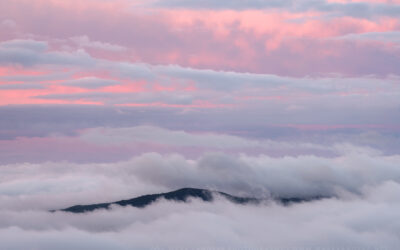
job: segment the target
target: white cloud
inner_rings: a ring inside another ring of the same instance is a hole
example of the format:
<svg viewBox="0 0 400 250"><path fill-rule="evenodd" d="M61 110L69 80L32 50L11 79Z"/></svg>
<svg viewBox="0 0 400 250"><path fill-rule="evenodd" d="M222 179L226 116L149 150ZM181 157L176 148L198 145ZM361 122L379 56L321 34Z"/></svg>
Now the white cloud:
<svg viewBox="0 0 400 250"><path fill-rule="evenodd" d="M10 65L17 64L25 66L48 65L60 65L88 66L94 64L94 59L83 50L78 50L71 53L63 51L46 51L49 47L49 43L44 41L16 39L0 42L0 64Z"/></svg>
<svg viewBox="0 0 400 250"><path fill-rule="evenodd" d="M0 248L5 249L24 249L28 248L49 249L137 249L160 248L164 249L199 248L243 248L302 249L306 248L329 249L335 248L342 249L396 249L400 241L398 234L400 227L399 201L400 184L392 182L385 182L371 190L364 190L361 197L344 200L332 199L284 207L273 203L256 206L235 205L222 199L211 203L206 203L195 200L189 203L178 203L161 201L144 209L125 207L116 207L109 211L100 210L87 214L73 214L61 212L51 213L43 211L26 211L22 212L4 211L0 212ZM18 241L14 239L18 234Z"/></svg>
<svg viewBox="0 0 400 250"><path fill-rule="evenodd" d="M366 187L374 187L389 181L400 182L399 155L388 156L373 154L356 148L352 149L348 147L347 153L333 158L329 158L306 155L294 157L282 157L276 158L264 155L254 156L244 155L236 156L220 153L205 154L197 159L188 159L179 154L163 155L156 153L148 153L134 157L128 161L108 163L79 164L66 162L31 164L32 163L1 165L2 173L0 180L0 209L54 209L79 204L111 201L129 198L147 193L168 191L184 187L207 188L226 192L236 195L266 196L270 194L281 197L301 197L332 196L345 197L361 194Z"/></svg>
<svg viewBox="0 0 400 250"><path fill-rule="evenodd" d="M119 52L124 51L127 49L125 47L113 44L97 41L91 41L89 37L85 35L86 36L78 36L70 38L70 40L80 47L87 48L85 47L97 49L106 50L114 52Z"/></svg>
<svg viewBox="0 0 400 250"><path fill-rule="evenodd" d="M370 32L358 34L349 34L344 36L338 37L335 39L355 40L370 41L379 42L390 43L394 43L400 45L400 32L398 31L390 31L388 32Z"/></svg>

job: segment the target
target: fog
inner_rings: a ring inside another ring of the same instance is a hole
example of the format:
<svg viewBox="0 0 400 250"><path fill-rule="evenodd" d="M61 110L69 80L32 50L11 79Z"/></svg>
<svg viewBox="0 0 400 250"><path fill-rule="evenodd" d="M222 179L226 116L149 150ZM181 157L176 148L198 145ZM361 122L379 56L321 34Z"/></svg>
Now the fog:
<svg viewBox="0 0 400 250"><path fill-rule="evenodd" d="M287 206L271 203L256 205L236 205L221 198L211 203L206 203L196 200L186 203L178 203L167 201L160 201L144 209L128 207L115 207L111 210L99 210L86 214L74 214L62 212L30 211L19 212L7 210L1 213L0 226L1 238L0 245L1 249L19 249L28 247L32 249L71 249L75 247L82 249L138 249L160 248L165 249L196 248L263 248L282 249L283 247L296 249L308 247L331 249L349 248L360 249L394 249L399 245L400 217L398 211L400 207L400 184L389 180L373 189L365 188L361 196L344 199L328 199ZM18 234L18 242L14 239Z"/></svg>

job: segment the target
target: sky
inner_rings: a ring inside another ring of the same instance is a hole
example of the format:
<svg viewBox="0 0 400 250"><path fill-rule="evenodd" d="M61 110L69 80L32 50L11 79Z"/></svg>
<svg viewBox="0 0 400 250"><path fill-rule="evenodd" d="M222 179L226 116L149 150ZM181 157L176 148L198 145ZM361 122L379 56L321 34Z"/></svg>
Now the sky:
<svg viewBox="0 0 400 250"><path fill-rule="evenodd" d="M400 0L229 0L0 0L0 249L113 249L175 249L180 248L257 249L396 249L400 244L400 155ZM195 200L183 204L164 200L144 209L125 207L79 215L48 211L74 205L116 201L146 194L172 191L183 187L204 188L233 194L267 199L276 196L290 198L327 197L321 200L286 206L270 201L265 204L244 206L230 203L221 197L210 204Z"/></svg>

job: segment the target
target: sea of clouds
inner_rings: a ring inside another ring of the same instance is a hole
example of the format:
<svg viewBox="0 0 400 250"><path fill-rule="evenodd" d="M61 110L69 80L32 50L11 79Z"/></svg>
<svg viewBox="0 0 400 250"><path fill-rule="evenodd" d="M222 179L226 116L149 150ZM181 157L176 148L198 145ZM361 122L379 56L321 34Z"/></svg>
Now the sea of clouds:
<svg viewBox="0 0 400 250"><path fill-rule="evenodd" d="M98 249L217 248L326 249L394 249L400 244L400 167L400 155L389 155L373 149L346 144L330 146L334 156L303 155L274 157L264 154L234 154L227 152L208 152L195 157L190 157L183 154L147 152L134 156L128 160L102 163L83 163L67 161L32 163L17 162L1 165L0 188L0 249ZM110 210L99 210L83 214L75 214L57 211L53 213L48 210L65 208L74 205L116 201L151 193L167 192L183 187L204 188L221 191L240 196L253 196L266 199L261 204L241 205L232 203L218 196L211 204L194 199L187 203L183 203L161 200L145 208L121 207L115 206ZM150 127L115 129L98 128L86 131L76 137L91 143L101 144L109 135L115 139L110 144L142 143L154 140L150 133L146 137L145 129L152 129L164 144L181 144L179 137L188 146L204 144L199 135ZM205 140L220 142L224 145L239 146L265 146L265 142L247 139L240 140L234 136L208 134ZM322 199L286 206L272 201L270 197L301 198L326 197ZM136 143L129 140L129 134L141 141ZM142 138L133 135L136 130L141 131ZM116 135L122 132L125 138Z"/></svg>

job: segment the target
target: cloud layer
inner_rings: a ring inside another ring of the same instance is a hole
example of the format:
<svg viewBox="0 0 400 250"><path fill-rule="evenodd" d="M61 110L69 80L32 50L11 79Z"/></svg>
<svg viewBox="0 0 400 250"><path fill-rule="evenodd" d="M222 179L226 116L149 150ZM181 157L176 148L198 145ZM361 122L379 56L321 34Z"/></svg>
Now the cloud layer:
<svg viewBox="0 0 400 250"><path fill-rule="evenodd" d="M217 247L230 248L244 247L256 248L260 247L281 248L352 248L372 249L376 248L393 249L399 244L399 239L396 235L400 225L398 213L399 200L395 193L399 191L399 184L389 182L372 191L366 191L364 200L356 199L344 201L328 200L285 207L274 204L266 206L247 206L233 205L223 200L210 204L193 201L188 204L175 204L162 201L146 209L124 208L115 208L111 212L101 211L82 216L71 214L30 211L21 216L18 212L3 212L0 225L3 238L0 244L5 249L19 249L27 244L41 249L64 249L63 246L93 249L168 248ZM17 242L9 240L17 233L21 239ZM381 215L380 220L375 219L377 214ZM155 240L154 235L159 235Z"/></svg>
<svg viewBox="0 0 400 250"><path fill-rule="evenodd" d="M197 161L189 160L177 155L163 156L153 153L134 158L130 161L110 164L97 164L79 165L67 163L23 164L2 166L3 174L0 187L1 194L0 225L2 240L0 244L5 249L18 249L28 245L42 249L61 249L74 247L106 249L198 247L322 247L346 247L394 249L399 242L397 233L400 225L397 211L399 206L400 176L398 169L399 156L387 157L353 153L333 159L326 159L307 156L295 158L244 157L236 158L220 155L207 155ZM196 200L186 203L160 201L144 209L115 207L110 211L97 211L87 214L51 213L46 210L77 204L84 204L128 198L151 191L157 192L187 185L214 188L234 193L247 190L254 195L256 190L267 189L279 195L330 195L335 192L336 198L285 206L269 202L258 205L235 205L221 198L212 203L206 203ZM10 235L19 234L19 242L10 241Z"/></svg>

